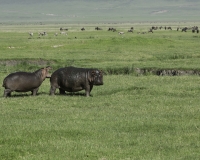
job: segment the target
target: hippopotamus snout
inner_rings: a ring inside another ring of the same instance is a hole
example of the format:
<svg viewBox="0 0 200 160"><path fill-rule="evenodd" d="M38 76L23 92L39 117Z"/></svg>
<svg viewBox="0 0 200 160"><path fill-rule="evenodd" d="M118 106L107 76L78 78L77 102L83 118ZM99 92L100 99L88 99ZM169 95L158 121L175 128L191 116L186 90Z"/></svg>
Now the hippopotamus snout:
<svg viewBox="0 0 200 160"><path fill-rule="evenodd" d="M103 85L103 82L99 80L95 82L94 81L94 85L99 86L99 85Z"/></svg>
<svg viewBox="0 0 200 160"><path fill-rule="evenodd" d="M93 73L94 75L93 74L94 77L94 85L103 85L103 76L102 71L97 70Z"/></svg>

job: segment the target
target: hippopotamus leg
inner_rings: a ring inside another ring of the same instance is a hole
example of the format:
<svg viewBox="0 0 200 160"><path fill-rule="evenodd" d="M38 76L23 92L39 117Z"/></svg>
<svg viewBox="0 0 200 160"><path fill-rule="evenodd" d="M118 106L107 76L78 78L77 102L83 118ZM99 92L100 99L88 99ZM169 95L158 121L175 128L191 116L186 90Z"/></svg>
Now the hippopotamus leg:
<svg viewBox="0 0 200 160"><path fill-rule="evenodd" d="M89 97L90 95L90 93L93 87L93 85L90 85L86 87L85 91L86 97Z"/></svg>
<svg viewBox="0 0 200 160"><path fill-rule="evenodd" d="M11 92L6 95L9 97L11 97Z"/></svg>
<svg viewBox="0 0 200 160"><path fill-rule="evenodd" d="M60 94L65 95L66 93L64 92L66 91L60 88L59 89Z"/></svg>
<svg viewBox="0 0 200 160"><path fill-rule="evenodd" d="M56 87L52 86L51 86L50 91L50 95L55 95Z"/></svg>
<svg viewBox="0 0 200 160"><path fill-rule="evenodd" d="M88 97L90 96L90 93L87 89L85 93L87 98Z"/></svg>
<svg viewBox="0 0 200 160"><path fill-rule="evenodd" d="M90 88L90 93L93 87L93 85L91 85Z"/></svg>
<svg viewBox="0 0 200 160"><path fill-rule="evenodd" d="M8 97L9 96L10 98L12 90L10 89L5 89L4 92L4 97Z"/></svg>
<svg viewBox="0 0 200 160"><path fill-rule="evenodd" d="M39 89L39 88L40 87L36 88L31 91L33 93L30 95L36 96L37 93Z"/></svg>

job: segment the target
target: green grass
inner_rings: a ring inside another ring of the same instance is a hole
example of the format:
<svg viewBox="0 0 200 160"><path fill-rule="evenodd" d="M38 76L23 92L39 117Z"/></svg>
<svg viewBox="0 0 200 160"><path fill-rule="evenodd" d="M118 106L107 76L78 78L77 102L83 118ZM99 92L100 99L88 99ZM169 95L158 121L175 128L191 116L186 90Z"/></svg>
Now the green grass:
<svg viewBox="0 0 200 160"><path fill-rule="evenodd" d="M81 32L79 27L71 26L69 29L68 35L59 35L55 38L54 33L59 32L59 26L50 26L46 26L39 28L33 26L25 29L16 28L13 26L9 32L5 32L6 26L0 33L1 38L0 41L1 54L0 52L1 59L42 59L54 62L52 65L58 66L73 65L80 66L99 67L105 70L110 67L114 68L116 67L121 68L134 66L140 68L142 67L147 68L168 68L199 69L199 49L198 49L200 38L199 34L194 34L189 31L186 33L176 31L176 27L180 24L173 24L173 31L158 30L151 34L144 34L146 35L137 34L138 31L147 31L152 25L136 26L135 33L127 33L128 28L132 25L128 25L117 26L118 31L124 31L126 35L119 35L119 34L107 31L108 27L103 25L103 31L94 31L94 26L86 26L86 32ZM39 38L38 37L37 33L42 31L47 31L48 36ZM28 32L33 30L34 34L33 38L29 38Z"/></svg>
<svg viewBox="0 0 200 160"><path fill-rule="evenodd" d="M175 31L177 24L172 24L174 31L156 31L152 34L136 34L137 31L146 31L153 24L137 24L135 33L122 35L107 31L108 24L102 25L103 31L94 31L95 24L87 24L85 33L80 31L82 25L78 26L71 24L67 35L60 35L54 38L54 33L59 31L59 25L46 25L2 26L0 30L0 83L9 73L21 70L26 71L32 71L47 65L53 66L53 71L61 67L71 65L81 67L93 67L103 69L105 73L103 86L94 86L91 97L86 98L83 91L78 94L69 94L65 96L60 96L57 91L55 96L49 96L50 85L48 78L44 81L39 90L38 95L34 97L30 96L30 92L24 93L13 93L11 98L0 97L0 129L0 159L4 160L23 159L70 159L90 159L107 160L114 159L199 159L199 137L200 123L199 97L200 91L199 82L199 76L156 76L151 74L137 75L131 71L136 68L199 70L199 47L200 35L189 32L185 33ZM114 24L119 31L125 31L133 25L127 24ZM49 36L38 38L37 31L47 31ZM28 31L34 31L34 36L29 39ZM0 93L3 97L4 88L0 87Z"/></svg>
<svg viewBox="0 0 200 160"><path fill-rule="evenodd" d="M87 98L79 95L69 96L58 96L49 97L48 93L49 89L49 84L48 79L43 83L39 91L39 95L31 98L30 93L24 94L18 94L14 93L12 98L1 98L1 118L0 122L1 128L0 138L1 150L1 159L180 159L199 159L199 131L200 127L199 122L199 98L200 88L197 82L200 78L196 76L168 77L148 76L134 77L136 76L114 75L112 76L105 76L104 81L105 85L100 87L94 87L92 93L93 97ZM1 94L3 90L1 87Z"/></svg>

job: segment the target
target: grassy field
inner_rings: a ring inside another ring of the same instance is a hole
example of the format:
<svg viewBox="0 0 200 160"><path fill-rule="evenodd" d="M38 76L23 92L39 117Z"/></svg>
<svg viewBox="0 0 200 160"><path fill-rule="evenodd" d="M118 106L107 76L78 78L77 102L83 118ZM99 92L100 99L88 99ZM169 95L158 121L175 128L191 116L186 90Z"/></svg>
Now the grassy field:
<svg viewBox="0 0 200 160"><path fill-rule="evenodd" d="M88 98L84 97L83 92L63 96L57 95L52 97L48 96L50 87L48 78L44 81L40 88L37 96L33 97L28 93L13 93L11 98L0 97L1 118L0 123L0 159L53 159L92 159L104 160L117 159L200 159L199 149L200 114L198 93L200 93L199 76L195 75L189 76L158 76L150 74L144 75L138 75L133 72L126 74L125 69L130 68L152 68L193 70L200 69L199 60L200 56L199 49L200 36L189 31L185 33L175 31L177 26L183 26L198 25L189 23L179 24L111 24L119 31L125 31L124 35L107 31L109 24L91 24L69 25L67 35L53 36L56 32L60 33L59 28L65 26L53 25L1 25L0 32L0 81L2 82L5 76L12 72L21 70L30 71L49 65L53 66L53 71L60 67L71 65L82 67L93 67L103 69L105 73L103 86L95 86L92 91L92 96ZM146 32L153 25L172 25L173 31L160 30L147 34L137 34L138 31ZM37 32L47 31L48 36L38 37ZM134 33L126 33L131 26L135 27ZM93 30L98 25L103 28L102 32ZM109 70L116 70L115 74L109 74ZM87 31L81 32L80 27L85 27ZM0 92L3 96L4 88L0 87ZM33 32L34 36L30 37L27 32Z"/></svg>
<svg viewBox="0 0 200 160"><path fill-rule="evenodd" d="M35 26L32 25L23 27L24 26L2 26L0 31L1 37L0 41L1 53L0 52L1 59L41 59L54 61L53 66L58 67L61 65L73 65L95 67L99 67L103 69L112 68L136 67L151 68L172 68L195 69L199 69L199 42L200 38L199 34L193 34L189 31L185 33L176 31L177 26L192 26L198 24L185 23L183 24L163 24L168 26L172 26L173 30L171 31L160 30L156 31L152 34L137 34L137 32L147 32L152 25L161 26L162 24L156 23L154 24L127 24L123 25L109 24L106 25L98 24L89 25L85 24L78 26L73 25L69 26L69 30L66 35L60 35L59 28L64 26L53 25ZM116 27L118 31L122 31L126 34L120 35L115 32L107 32L108 26L112 26ZM47 31L48 36L38 38L38 33L43 31ZM127 33L127 30L134 25L135 29L135 33ZM95 31L94 29L98 25L104 29L101 31ZM34 36L30 37L27 32L33 32ZM83 26L87 30L84 32L80 31ZM57 37L54 36L55 32L59 34Z"/></svg>

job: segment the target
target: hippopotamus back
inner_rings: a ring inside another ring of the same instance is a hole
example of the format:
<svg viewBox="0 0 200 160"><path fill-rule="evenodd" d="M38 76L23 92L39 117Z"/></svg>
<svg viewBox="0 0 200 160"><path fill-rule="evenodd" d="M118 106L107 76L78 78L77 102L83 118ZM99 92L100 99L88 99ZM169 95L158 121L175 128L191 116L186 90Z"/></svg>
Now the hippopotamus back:
<svg viewBox="0 0 200 160"><path fill-rule="evenodd" d="M75 92L80 91L85 89L86 95L87 96L89 96L91 91L93 87L93 85L103 85L103 76L102 71L101 71L97 69L84 68L68 67L64 67L66 68L61 68L57 70L51 75L50 82L51 84L50 95L54 95L55 93L56 88L59 88L60 92L60 94L64 94L66 92L64 91L71 92Z"/></svg>

